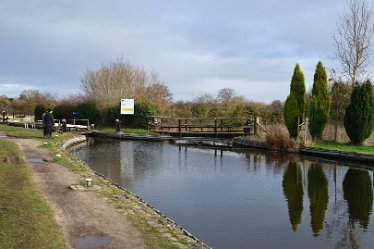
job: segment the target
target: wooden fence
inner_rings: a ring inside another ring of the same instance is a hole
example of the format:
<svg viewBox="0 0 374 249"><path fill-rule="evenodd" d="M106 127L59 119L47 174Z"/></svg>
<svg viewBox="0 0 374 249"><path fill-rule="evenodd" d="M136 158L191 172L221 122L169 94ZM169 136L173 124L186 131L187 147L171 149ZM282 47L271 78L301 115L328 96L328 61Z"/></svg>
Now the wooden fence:
<svg viewBox="0 0 374 249"><path fill-rule="evenodd" d="M256 134L257 130L257 117L235 118L173 118L156 116L148 117L148 129L157 132L181 137L184 136L194 136L223 137L231 137L235 136Z"/></svg>

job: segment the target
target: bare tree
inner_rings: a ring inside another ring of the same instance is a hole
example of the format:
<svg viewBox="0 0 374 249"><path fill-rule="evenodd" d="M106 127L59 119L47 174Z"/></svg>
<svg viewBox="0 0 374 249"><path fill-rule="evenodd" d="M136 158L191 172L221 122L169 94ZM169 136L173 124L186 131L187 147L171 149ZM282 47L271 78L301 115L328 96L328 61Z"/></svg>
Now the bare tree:
<svg viewBox="0 0 374 249"><path fill-rule="evenodd" d="M119 104L122 98L133 98L138 102L154 103L159 107L161 111L165 111L172 98L172 95L167 87L159 78L156 72L152 72L149 77L147 73L143 68L134 66L120 58L110 62L101 64L100 68L96 70L87 70L81 80L81 87L86 98L94 101L97 105L102 115L105 115L106 108L115 106Z"/></svg>
<svg viewBox="0 0 374 249"><path fill-rule="evenodd" d="M347 3L347 11L340 15L338 20L336 30L333 36L337 58L342 66L342 73L349 78L353 86L360 78L365 77L367 65L370 55L370 51L371 39L374 33L373 23L372 21L373 11L372 7L369 7L365 0L349 0Z"/></svg>

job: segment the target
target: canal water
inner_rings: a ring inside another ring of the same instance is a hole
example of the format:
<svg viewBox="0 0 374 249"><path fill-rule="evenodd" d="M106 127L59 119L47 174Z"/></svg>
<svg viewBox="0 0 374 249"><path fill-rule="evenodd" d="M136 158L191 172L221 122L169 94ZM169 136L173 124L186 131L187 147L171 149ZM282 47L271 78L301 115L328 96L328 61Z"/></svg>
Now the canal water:
<svg viewBox="0 0 374 249"><path fill-rule="evenodd" d="M71 154L86 162L90 167L136 194L213 248L221 249L252 248L256 249L269 248L374 248L374 219L372 214L373 192L373 171L343 164L294 155L273 154L260 151L237 152L176 146L172 144L157 142L100 140L89 139L87 143L71 149Z"/></svg>

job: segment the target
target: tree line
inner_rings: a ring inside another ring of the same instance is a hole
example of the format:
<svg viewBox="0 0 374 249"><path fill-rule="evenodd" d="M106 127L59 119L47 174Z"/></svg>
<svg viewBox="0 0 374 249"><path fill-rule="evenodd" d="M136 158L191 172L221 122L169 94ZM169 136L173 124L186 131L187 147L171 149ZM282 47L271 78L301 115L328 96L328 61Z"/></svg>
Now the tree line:
<svg viewBox="0 0 374 249"><path fill-rule="evenodd" d="M347 93L350 92L350 99L345 106L344 113L344 127L349 138L353 144L362 144L371 134L373 129L374 115L374 97L372 91L373 86L369 80L362 82L356 82L351 89L346 85L341 82L334 82L330 91L328 85L328 81L326 71L321 62L318 62L314 76L314 81L308 108L306 105L306 99L304 75L298 63L295 67L290 87L290 93L286 100L283 111L285 123L291 138L297 138L302 125L307 126L313 140L321 139L325 127L330 118L331 113L335 113L335 118L337 120L343 105L341 102L340 96L346 97ZM336 98L333 103L335 106L332 105L332 97ZM304 123L307 119L308 124Z"/></svg>

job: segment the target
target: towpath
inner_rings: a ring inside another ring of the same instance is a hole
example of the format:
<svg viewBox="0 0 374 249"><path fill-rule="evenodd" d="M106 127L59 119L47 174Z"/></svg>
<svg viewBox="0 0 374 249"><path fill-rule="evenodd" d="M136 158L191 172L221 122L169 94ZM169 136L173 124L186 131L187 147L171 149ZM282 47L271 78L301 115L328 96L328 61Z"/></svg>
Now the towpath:
<svg viewBox="0 0 374 249"><path fill-rule="evenodd" d="M65 237L69 244L70 248L124 248L139 249L146 248L144 239L142 234L139 230L132 226L126 216L117 212L114 204L107 202L97 194L91 191L73 191L67 187L72 184L78 184L80 180L79 176L69 171L64 167L53 162L51 157L45 149L38 147L42 144L39 140L25 139L14 139L24 153L27 165L28 163L32 170L32 177L39 191L43 194L54 211L57 221L62 228Z"/></svg>

